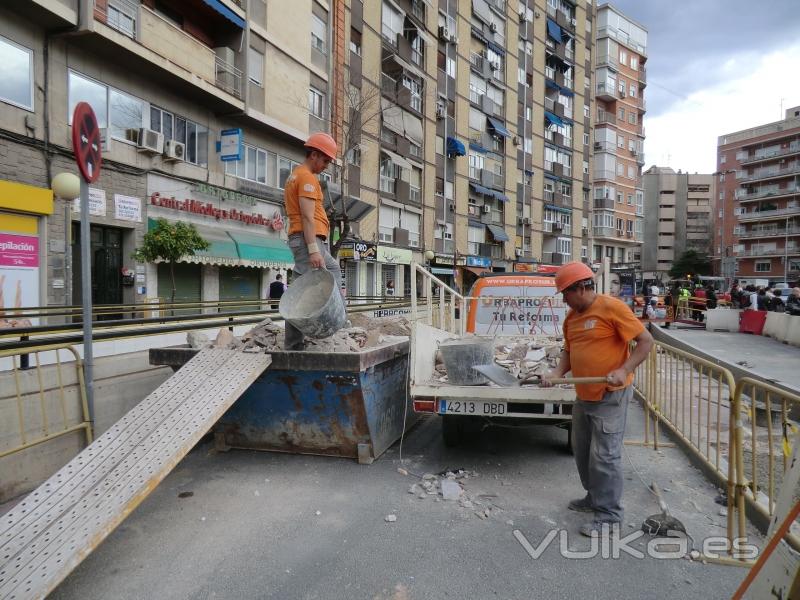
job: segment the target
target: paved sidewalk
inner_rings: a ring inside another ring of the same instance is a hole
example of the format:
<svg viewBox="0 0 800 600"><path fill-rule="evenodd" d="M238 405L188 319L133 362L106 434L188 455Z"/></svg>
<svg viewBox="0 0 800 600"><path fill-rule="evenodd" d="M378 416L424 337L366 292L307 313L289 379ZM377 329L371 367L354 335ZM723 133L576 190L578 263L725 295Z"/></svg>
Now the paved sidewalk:
<svg viewBox="0 0 800 600"><path fill-rule="evenodd" d="M652 330L657 340L703 356L708 359L728 367L737 379L744 376L754 376L790 391L800 394L800 348L782 343L770 337L743 333L713 332L692 328L681 328L674 325L668 329L655 326Z"/></svg>

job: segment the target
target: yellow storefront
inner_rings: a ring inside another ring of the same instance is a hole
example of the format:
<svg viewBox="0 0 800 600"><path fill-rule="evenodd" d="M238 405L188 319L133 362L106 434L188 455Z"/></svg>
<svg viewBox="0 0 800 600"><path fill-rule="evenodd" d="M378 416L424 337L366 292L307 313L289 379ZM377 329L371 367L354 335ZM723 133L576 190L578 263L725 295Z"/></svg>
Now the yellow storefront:
<svg viewBox="0 0 800 600"><path fill-rule="evenodd" d="M0 321L9 318L9 310L22 307L41 306L47 304L46 273L46 217L53 213L53 190L13 182L0 180Z"/></svg>

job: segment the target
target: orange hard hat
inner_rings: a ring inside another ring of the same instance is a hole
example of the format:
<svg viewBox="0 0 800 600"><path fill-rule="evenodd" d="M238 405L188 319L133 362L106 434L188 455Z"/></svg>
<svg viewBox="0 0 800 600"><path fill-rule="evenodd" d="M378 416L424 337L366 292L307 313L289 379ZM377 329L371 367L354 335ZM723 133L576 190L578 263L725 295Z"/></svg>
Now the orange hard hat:
<svg viewBox="0 0 800 600"><path fill-rule="evenodd" d="M304 145L307 148L318 150L327 156L332 160L336 160L337 150L337 145L334 139L329 134L321 132L311 134Z"/></svg>
<svg viewBox="0 0 800 600"><path fill-rule="evenodd" d="M556 273L555 278L556 289L560 293L575 283L589 279L594 280L594 273L587 265L581 262L570 262L560 267Z"/></svg>

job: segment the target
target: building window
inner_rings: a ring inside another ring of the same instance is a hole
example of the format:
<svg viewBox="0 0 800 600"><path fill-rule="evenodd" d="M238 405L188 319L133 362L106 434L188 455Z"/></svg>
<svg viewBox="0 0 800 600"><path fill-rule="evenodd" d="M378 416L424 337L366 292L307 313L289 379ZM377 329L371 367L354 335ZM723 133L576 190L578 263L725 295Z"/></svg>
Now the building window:
<svg viewBox="0 0 800 600"><path fill-rule="evenodd" d="M584 105L583 110L585 119L590 117L590 109L589 105ZM588 79L587 77L587 81L588 83Z"/></svg>
<svg viewBox="0 0 800 600"><path fill-rule="evenodd" d="M33 51L17 44L3 37L0 37L0 59L2 66L2 78L0 78L0 100L13 105L33 111L34 107L33 82L34 78L33 71Z"/></svg>
<svg viewBox="0 0 800 600"><path fill-rule="evenodd" d="M638 70L638 57L632 55L630 58L630 65L631 69L635 71Z"/></svg>
<svg viewBox="0 0 800 600"><path fill-rule="evenodd" d="M325 95L320 91L313 87L310 87L308 96L309 102L309 113L320 119L324 119L324 113Z"/></svg>
<svg viewBox="0 0 800 600"><path fill-rule="evenodd" d="M316 15L312 13L311 36L312 48L323 54L327 54L327 24L320 18Z"/></svg>
<svg viewBox="0 0 800 600"><path fill-rule="evenodd" d="M634 197L633 194L628 194L627 197L627 204L629 205L633 205L634 201Z"/></svg>
<svg viewBox="0 0 800 600"><path fill-rule="evenodd" d="M627 177L630 179L635 179L635 170L633 166L628 166L627 169Z"/></svg>
<svg viewBox="0 0 800 600"><path fill-rule="evenodd" d="M76 105L80 102L86 102L91 105L95 114L99 127L104 128L108 126L107 111L107 87L102 84L71 71L68 76L68 92L69 96L68 111L68 123L71 125L72 116Z"/></svg>
<svg viewBox="0 0 800 600"><path fill-rule="evenodd" d="M393 7L393 5L387 2L382 2L382 35L393 45L397 44L397 37L403 30L403 14Z"/></svg>
<svg viewBox="0 0 800 600"><path fill-rule="evenodd" d="M625 80L620 77L619 76L618 83L618 90L620 94L624 97L626 93L626 84Z"/></svg>
<svg viewBox="0 0 800 600"><path fill-rule="evenodd" d="M768 261L755 261L755 272L771 272L771 261L767 260Z"/></svg>
<svg viewBox="0 0 800 600"><path fill-rule="evenodd" d="M145 112L145 103L139 99L111 88L109 96L110 111L111 115L109 133L111 137L134 143L138 142L138 133L143 124L143 120Z"/></svg>
<svg viewBox="0 0 800 600"><path fill-rule="evenodd" d="M619 176L624 176L625 172L625 168L624 164L620 163L617 164L617 169L616 174Z"/></svg>
<svg viewBox="0 0 800 600"><path fill-rule="evenodd" d="M619 108L618 111L618 119L624 121L625 119L625 112L624 108Z"/></svg>
<svg viewBox="0 0 800 600"><path fill-rule="evenodd" d="M350 46L350 51L360 56L361 56L362 50L362 37L361 33L354 29L351 29Z"/></svg>
<svg viewBox="0 0 800 600"><path fill-rule="evenodd" d="M617 141L617 146L624 149L625 145L625 139L623 135L622 134L618 134Z"/></svg>
<svg viewBox="0 0 800 600"><path fill-rule="evenodd" d="M585 145L589 145L590 140L590 136L588 133L584 133L583 136L583 144Z"/></svg>
<svg viewBox="0 0 800 600"><path fill-rule="evenodd" d="M627 64L628 60L628 56L626 51L620 49L619 62L623 64Z"/></svg>
<svg viewBox="0 0 800 600"><path fill-rule="evenodd" d="M395 207L385 205L381 204L379 211L379 241L389 243L394 243L394 229L400 226L400 209Z"/></svg>
<svg viewBox="0 0 800 600"><path fill-rule="evenodd" d="M248 73L249 81L259 86L263 86L264 68L264 54L258 50L250 46L248 56Z"/></svg>
<svg viewBox="0 0 800 600"><path fill-rule="evenodd" d="M632 112L629 112L628 117L628 122L635 125L637 122L637 117L636 113Z"/></svg>
<svg viewBox="0 0 800 600"><path fill-rule="evenodd" d="M719 162L720 164L724 164L726 161L726 156L727 155L724 154L720 155Z"/></svg>

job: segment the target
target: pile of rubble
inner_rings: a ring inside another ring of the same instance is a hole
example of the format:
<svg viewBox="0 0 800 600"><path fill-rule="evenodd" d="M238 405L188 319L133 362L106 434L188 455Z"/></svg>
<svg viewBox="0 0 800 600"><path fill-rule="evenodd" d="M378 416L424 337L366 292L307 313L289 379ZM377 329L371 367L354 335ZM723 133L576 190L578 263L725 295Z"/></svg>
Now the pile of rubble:
<svg viewBox="0 0 800 600"><path fill-rule="evenodd" d="M478 472L458 469L451 471L446 471L436 475L428 473L420 476L420 481L409 486L408 492L421 500L432 499L437 502L442 500L457 502L461 508L473 510L475 515L482 520L489 517L493 508L490 499L492 495L482 495L472 496L464 486L467 479L478 477ZM407 473L406 469L397 469L402 473Z"/></svg>
<svg viewBox="0 0 800 600"><path fill-rule="evenodd" d="M495 362L505 368L515 377L519 379L525 379L537 375L543 375L557 366L562 346L561 341L551 337L535 336L527 337L511 337L495 340L494 355ZM438 376L438 381L447 382L447 372L441 352L437 350L435 370Z"/></svg>
<svg viewBox="0 0 800 600"><path fill-rule="evenodd" d="M349 326L340 330L328 338L316 340L307 338L305 342L305 352L334 352L338 353L359 352L366 348L374 348L406 340L410 331L410 325L407 319L401 316L374 318L362 313L354 313L350 318ZM199 349L214 347L240 350L246 352L278 352L284 350L284 327L267 318L240 337L236 337L226 328L221 328L215 340L211 340L202 332L190 332L187 336L187 341L192 348Z"/></svg>

